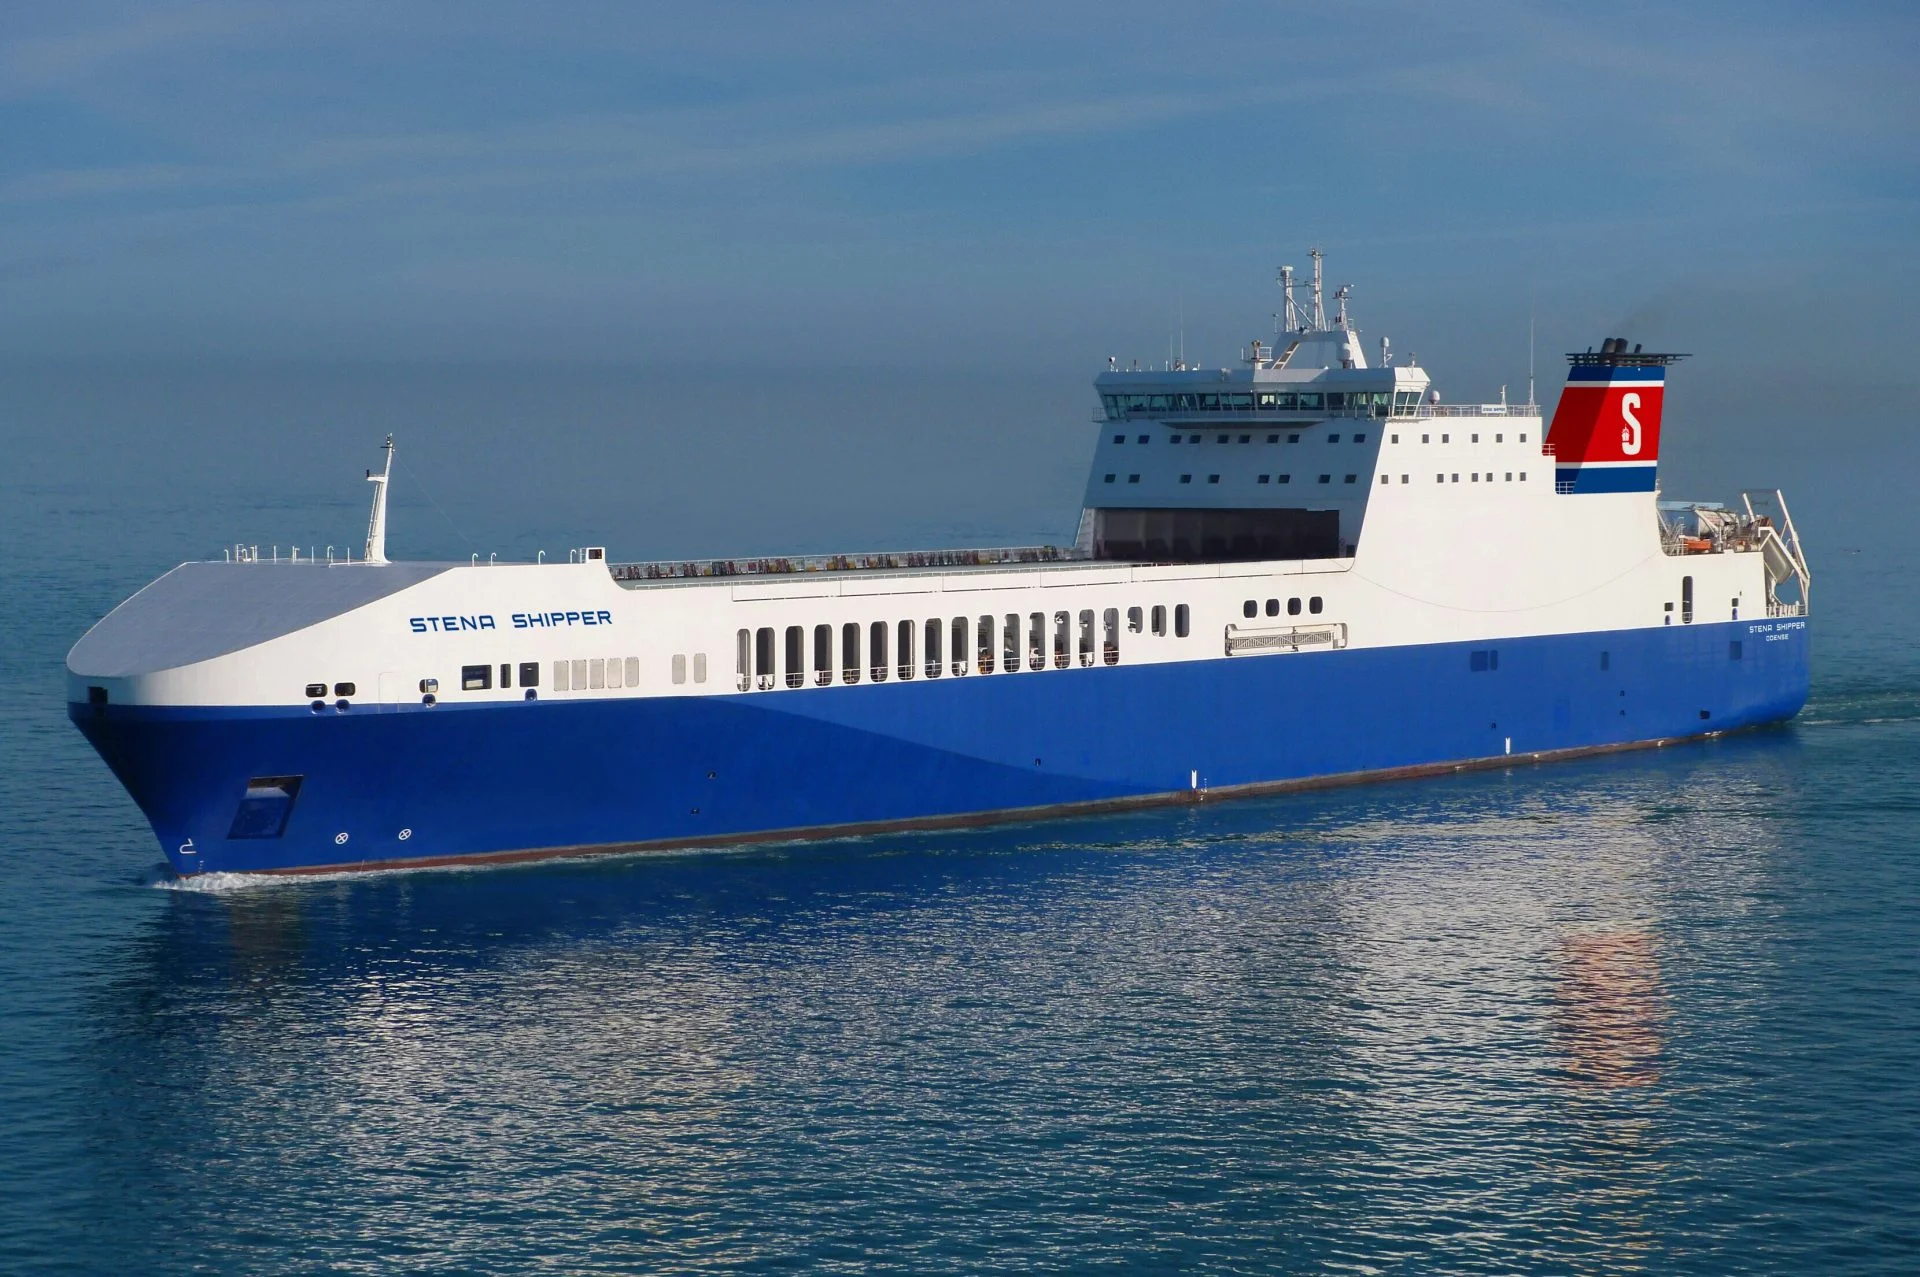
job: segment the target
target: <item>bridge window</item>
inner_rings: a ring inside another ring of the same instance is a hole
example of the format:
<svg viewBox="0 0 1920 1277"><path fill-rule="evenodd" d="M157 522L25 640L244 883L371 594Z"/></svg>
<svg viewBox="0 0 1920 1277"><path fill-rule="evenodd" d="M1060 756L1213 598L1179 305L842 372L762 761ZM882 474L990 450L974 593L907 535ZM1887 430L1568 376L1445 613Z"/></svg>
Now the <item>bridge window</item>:
<svg viewBox="0 0 1920 1277"><path fill-rule="evenodd" d="M1190 630L1190 613L1189 606L1183 603L1175 607L1175 637L1180 638L1188 637Z"/></svg>
<svg viewBox="0 0 1920 1277"><path fill-rule="evenodd" d="M927 678L939 678L943 670L942 645L942 622L937 618L930 618L924 622L924 671Z"/></svg>
<svg viewBox="0 0 1920 1277"><path fill-rule="evenodd" d="M912 680L915 670L914 643L916 626L912 620L901 620L897 626L897 649L896 653L898 677L902 680Z"/></svg>
<svg viewBox="0 0 1920 1277"><path fill-rule="evenodd" d="M833 676L833 626L829 624L819 624L814 627L813 638L813 660L814 680L817 685L824 686L831 683Z"/></svg>
<svg viewBox="0 0 1920 1277"><path fill-rule="evenodd" d="M861 628L858 623L851 622L841 625L841 664L842 682L849 685L859 683L861 676Z"/></svg>
<svg viewBox="0 0 1920 1277"><path fill-rule="evenodd" d="M875 621L869 625L869 679L874 682L883 682L888 678L889 672L888 644L889 626L885 621Z"/></svg>

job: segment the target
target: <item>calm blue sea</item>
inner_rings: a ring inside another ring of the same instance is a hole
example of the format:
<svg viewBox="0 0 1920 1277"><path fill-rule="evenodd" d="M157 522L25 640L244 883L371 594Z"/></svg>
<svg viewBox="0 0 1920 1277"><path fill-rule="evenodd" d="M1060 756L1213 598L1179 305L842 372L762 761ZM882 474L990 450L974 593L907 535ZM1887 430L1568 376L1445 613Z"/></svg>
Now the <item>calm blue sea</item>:
<svg viewBox="0 0 1920 1277"><path fill-rule="evenodd" d="M403 554L526 553L606 540L618 555L860 547L1059 535L1079 489L1081 386L1050 391L981 439L930 401L881 432L888 395L848 396L799 445L764 428L765 404L716 409L697 387L636 414L625 384L508 387L269 371L245 378L16 381L0 440L14 462L0 476L0 858L0 1271L574 1271L1915 1272L1920 1260L1920 580L1892 473L1780 462L1815 561L1815 695L1791 728L1603 760L1037 826L726 852L235 886L175 885L138 813L64 718L61 658L90 621L172 563L234 541L346 545L364 529L362 471L387 429L402 429L393 547ZM1745 456L1697 495L1727 495L1756 468Z"/></svg>

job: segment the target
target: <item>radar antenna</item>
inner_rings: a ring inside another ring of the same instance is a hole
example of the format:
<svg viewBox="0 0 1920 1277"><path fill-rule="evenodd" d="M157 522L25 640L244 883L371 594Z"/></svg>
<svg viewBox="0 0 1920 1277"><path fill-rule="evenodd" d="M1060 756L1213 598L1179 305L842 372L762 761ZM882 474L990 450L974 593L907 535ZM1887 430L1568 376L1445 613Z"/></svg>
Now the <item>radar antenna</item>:
<svg viewBox="0 0 1920 1277"><path fill-rule="evenodd" d="M394 452L393 436L389 434L384 442L385 462L382 474L376 475L368 469L366 479L375 486L363 560L369 564L385 564L389 562L385 552L386 517L388 488Z"/></svg>

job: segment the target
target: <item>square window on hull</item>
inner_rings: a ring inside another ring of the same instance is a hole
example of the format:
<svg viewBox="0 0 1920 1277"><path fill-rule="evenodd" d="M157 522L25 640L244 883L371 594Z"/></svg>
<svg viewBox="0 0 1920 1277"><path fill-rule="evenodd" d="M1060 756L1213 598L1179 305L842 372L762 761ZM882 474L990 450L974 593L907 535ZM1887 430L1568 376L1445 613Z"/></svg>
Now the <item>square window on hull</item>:
<svg viewBox="0 0 1920 1277"><path fill-rule="evenodd" d="M301 776L253 777L248 782L227 835L232 840L278 839L283 834L303 780Z"/></svg>

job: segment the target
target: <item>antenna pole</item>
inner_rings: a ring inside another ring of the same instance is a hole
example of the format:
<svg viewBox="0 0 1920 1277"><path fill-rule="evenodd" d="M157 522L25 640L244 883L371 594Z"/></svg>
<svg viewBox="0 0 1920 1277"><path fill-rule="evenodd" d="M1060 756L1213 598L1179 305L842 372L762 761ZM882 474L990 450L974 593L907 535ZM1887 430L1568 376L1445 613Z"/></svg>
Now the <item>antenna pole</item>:
<svg viewBox="0 0 1920 1277"><path fill-rule="evenodd" d="M369 470L366 477L375 486L363 560L370 564L388 564L385 549L387 496L394 451L393 435L389 434L384 443L385 461L382 473L376 476Z"/></svg>
<svg viewBox="0 0 1920 1277"><path fill-rule="evenodd" d="M1319 249L1313 247L1310 251L1313 270L1312 290L1313 310L1313 328L1317 331L1324 331L1327 327L1323 301L1323 255Z"/></svg>
<svg viewBox="0 0 1920 1277"><path fill-rule="evenodd" d="M1533 291L1530 285L1529 330L1529 356L1528 407L1536 406L1535 393L1535 321Z"/></svg>

